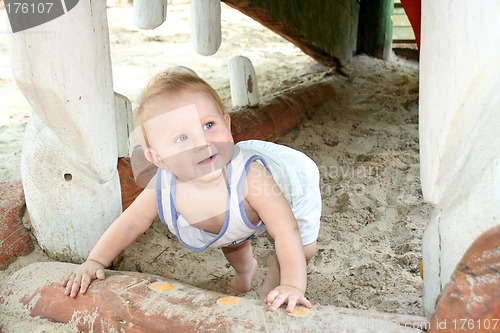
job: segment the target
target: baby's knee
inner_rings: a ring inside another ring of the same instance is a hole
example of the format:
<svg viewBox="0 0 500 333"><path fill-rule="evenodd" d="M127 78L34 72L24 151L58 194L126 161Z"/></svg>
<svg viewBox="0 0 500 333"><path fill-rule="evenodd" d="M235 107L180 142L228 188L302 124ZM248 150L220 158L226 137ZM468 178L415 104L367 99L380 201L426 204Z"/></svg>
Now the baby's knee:
<svg viewBox="0 0 500 333"><path fill-rule="evenodd" d="M306 258L306 262L309 263L309 262L315 255L317 251L317 241L315 241L311 243L304 246L303 247L304 253Z"/></svg>

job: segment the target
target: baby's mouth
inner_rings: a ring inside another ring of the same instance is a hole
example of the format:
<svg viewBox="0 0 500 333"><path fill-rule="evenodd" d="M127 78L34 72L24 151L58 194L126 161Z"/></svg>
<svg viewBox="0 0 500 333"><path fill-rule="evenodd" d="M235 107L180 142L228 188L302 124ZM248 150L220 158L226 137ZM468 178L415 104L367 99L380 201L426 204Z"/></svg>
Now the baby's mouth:
<svg viewBox="0 0 500 333"><path fill-rule="evenodd" d="M199 162L198 161L198 165L204 165L213 164L213 163L215 159L217 154L213 155L212 155L205 159Z"/></svg>

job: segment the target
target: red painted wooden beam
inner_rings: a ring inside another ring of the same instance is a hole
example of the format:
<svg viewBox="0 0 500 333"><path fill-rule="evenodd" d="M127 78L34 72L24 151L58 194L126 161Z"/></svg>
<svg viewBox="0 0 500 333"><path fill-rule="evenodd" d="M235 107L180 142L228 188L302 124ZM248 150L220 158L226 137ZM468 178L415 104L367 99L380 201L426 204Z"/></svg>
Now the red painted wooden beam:
<svg viewBox="0 0 500 333"><path fill-rule="evenodd" d="M29 233L23 225L22 220L26 207L25 199L21 181L1 181L0 184L0 269L4 269L10 264L15 261L17 257L28 254L35 248Z"/></svg>
<svg viewBox="0 0 500 333"><path fill-rule="evenodd" d="M232 130L235 142L251 139L256 139L272 141L278 139L301 123L307 115L317 109L326 102L334 99L335 95L335 89L332 82L324 81L303 86L298 86L292 89L268 99L263 100L259 106L254 108L247 108L231 113L232 125Z"/></svg>
<svg viewBox="0 0 500 333"><path fill-rule="evenodd" d="M500 225L496 225L486 231L476 239L463 256L452 275L451 280L445 287L438 298L436 309L431 322L432 326L430 332L475 332L479 333L500 332Z"/></svg>
<svg viewBox="0 0 500 333"><path fill-rule="evenodd" d="M7 315L16 314L16 321L35 317L66 324L73 331L98 333L103 332L147 333L163 332L302 332L423 332L416 328L425 326L425 318L316 305L310 313L302 308L291 316L282 307L275 312L269 312L262 301L255 299L230 297L217 293L189 286L183 283L148 274L125 272L107 272L108 276L102 281L94 281L87 293L71 299L63 293L64 289L59 282L77 266L71 264L51 262L32 264L15 273L0 286L0 313ZM4 333L8 333L9 322L0 324ZM20 313L26 313L27 318L19 318Z"/></svg>

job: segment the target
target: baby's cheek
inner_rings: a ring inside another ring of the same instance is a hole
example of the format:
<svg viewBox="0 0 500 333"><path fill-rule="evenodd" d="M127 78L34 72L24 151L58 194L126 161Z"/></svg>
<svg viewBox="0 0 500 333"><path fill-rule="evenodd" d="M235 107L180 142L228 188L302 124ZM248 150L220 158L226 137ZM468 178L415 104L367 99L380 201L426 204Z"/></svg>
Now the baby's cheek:
<svg viewBox="0 0 500 333"><path fill-rule="evenodd" d="M221 157L221 167L223 167L229 163L233 156L234 152L234 144L230 143L224 143L223 145L222 143L219 149L219 153Z"/></svg>

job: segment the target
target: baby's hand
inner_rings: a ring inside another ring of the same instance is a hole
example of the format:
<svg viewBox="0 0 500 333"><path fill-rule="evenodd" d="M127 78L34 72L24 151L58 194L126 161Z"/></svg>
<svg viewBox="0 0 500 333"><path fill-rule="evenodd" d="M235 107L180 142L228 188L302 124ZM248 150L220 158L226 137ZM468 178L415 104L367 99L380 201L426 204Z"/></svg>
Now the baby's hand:
<svg viewBox="0 0 500 333"><path fill-rule="evenodd" d="M291 312L294 310L295 306L299 304L303 305L308 308L312 308L311 303L304 297L304 293L298 289L293 287L280 285L269 292L265 299L270 311L274 311L278 309L282 304L287 304L286 311Z"/></svg>
<svg viewBox="0 0 500 333"><path fill-rule="evenodd" d="M100 263L96 261L89 259L81 265L74 271L62 282L62 286L65 287L64 294L72 297L76 297L79 292L83 294L85 293L92 280L98 278L96 279L103 280L105 277L105 267Z"/></svg>

